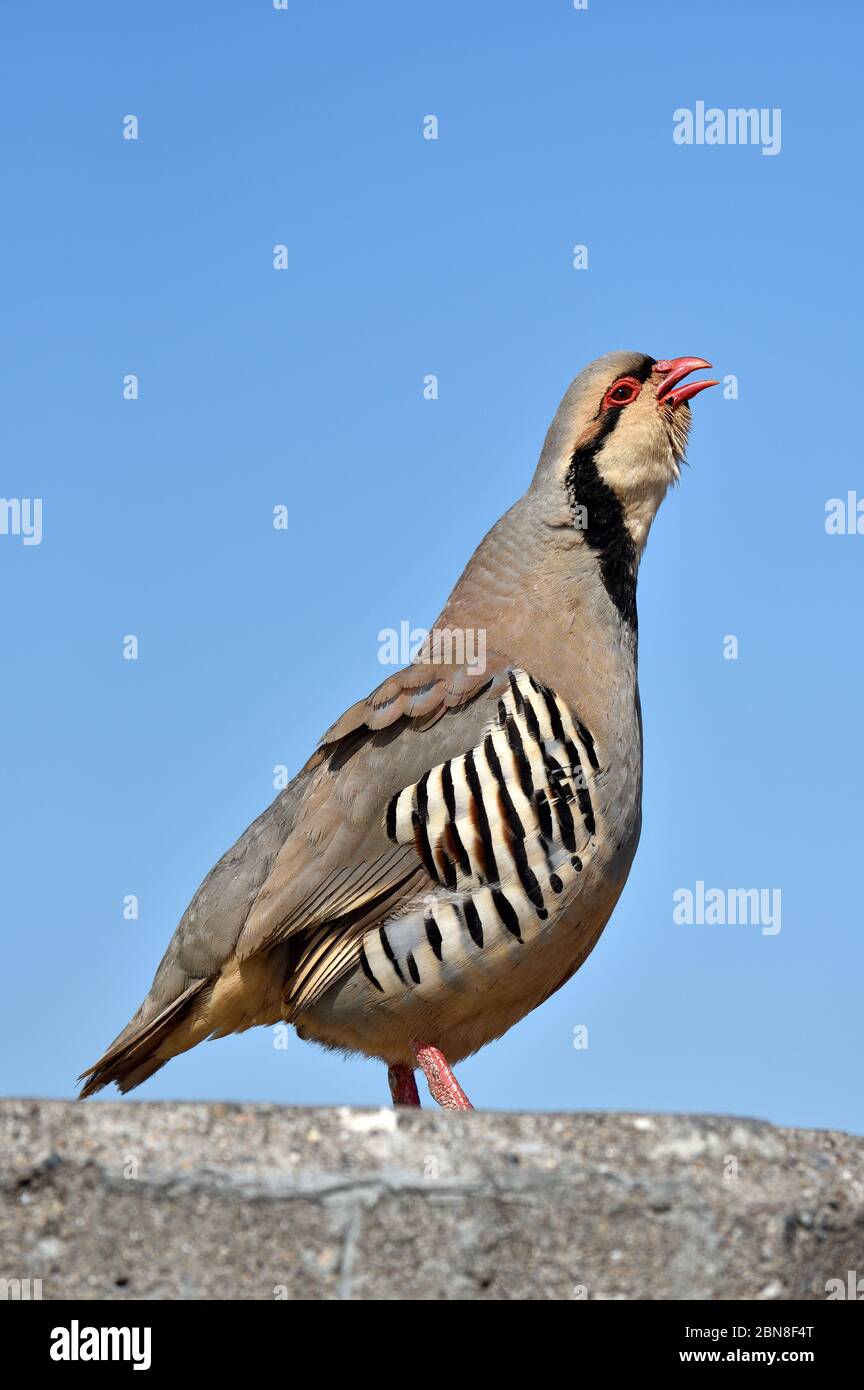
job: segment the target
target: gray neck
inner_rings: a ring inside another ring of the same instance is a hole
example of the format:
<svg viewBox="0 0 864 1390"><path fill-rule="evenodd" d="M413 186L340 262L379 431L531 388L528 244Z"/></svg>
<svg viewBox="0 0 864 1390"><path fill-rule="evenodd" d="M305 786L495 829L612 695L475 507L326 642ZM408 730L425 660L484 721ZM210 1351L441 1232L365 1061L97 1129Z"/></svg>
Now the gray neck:
<svg viewBox="0 0 864 1390"><path fill-rule="evenodd" d="M484 629L490 662L497 657L520 666L562 696L600 739L607 729L638 724L636 673L636 627L625 621L610 595L601 572L602 554L587 544L582 534L569 525L548 525L526 495L488 532L461 576L435 627Z"/></svg>

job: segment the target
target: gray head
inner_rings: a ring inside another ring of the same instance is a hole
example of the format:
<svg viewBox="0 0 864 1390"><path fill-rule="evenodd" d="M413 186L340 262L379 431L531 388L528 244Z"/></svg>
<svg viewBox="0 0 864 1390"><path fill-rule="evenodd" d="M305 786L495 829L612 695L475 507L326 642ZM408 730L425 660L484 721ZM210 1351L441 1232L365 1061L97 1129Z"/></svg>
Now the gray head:
<svg viewBox="0 0 864 1390"><path fill-rule="evenodd" d="M638 561L654 517L669 486L678 480L692 417L688 400L714 382L702 381L680 384L692 371L711 365L702 359L688 357L660 360L636 352L614 352L595 360L574 379L565 394L548 431L530 492L551 525L573 525L584 532L585 541L600 550L615 542L615 530L623 527Z"/></svg>
<svg viewBox="0 0 864 1390"><path fill-rule="evenodd" d="M682 383L691 371L711 365L699 358L656 359L640 353L616 352L595 360L576 377L565 394L548 431L535 475L526 493L486 535L457 584L436 626L475 625L478 611L487 625L507 614L502 643L510 640L520 612L526 614L522 645L529 644L538 609L560 609L563 614L578 605L583 625L593 613L606 625L612 617L602 591L634 639L636 630L636 586L639 561L652 521L667 490L679 475L691 419L688 399L715 382ZM534 659L543 662L539 648Z"/></svg>

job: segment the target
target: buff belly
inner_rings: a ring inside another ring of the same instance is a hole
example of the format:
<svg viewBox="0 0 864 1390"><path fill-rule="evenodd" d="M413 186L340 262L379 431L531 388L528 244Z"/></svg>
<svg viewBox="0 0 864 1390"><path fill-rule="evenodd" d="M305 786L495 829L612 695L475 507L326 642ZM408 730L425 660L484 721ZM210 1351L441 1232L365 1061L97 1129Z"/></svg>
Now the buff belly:
<svg viewBox="0 0 864 1390"><path fill-rule="evenodd" d="M622 889L636 844L618 851L613 873L597 859L585 869L577 891L562 896L560 909L544 922L520 912L519 937L492 912L483 913L482 945L442 904L435 905L434 920L441 934L440 959L429 938L429 908L384 925L385 950L378 927L365 935L366 968L360 965L296 1020L298 1035L331 1047L359 1052L389 1062L413 1063L412 1043L419 1042L436 1046L454 1063L500 1036L563 985L582 964L600 937Z"/></svg>

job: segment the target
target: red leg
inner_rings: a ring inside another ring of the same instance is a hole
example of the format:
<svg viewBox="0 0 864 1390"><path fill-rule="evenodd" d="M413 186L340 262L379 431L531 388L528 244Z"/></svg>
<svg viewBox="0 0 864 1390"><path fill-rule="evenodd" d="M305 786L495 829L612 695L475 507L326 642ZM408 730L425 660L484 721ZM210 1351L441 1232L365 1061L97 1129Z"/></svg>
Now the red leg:
<svg viewBox="0 0 864 1390"><path fill-rule="evenodd" d="M445 1058L438 1048L416 1044L414 1049L417 1060L426 1077L430 1092L436 1102L445 1109L458 1110L473 1110L472 1106L456 1080Z"/></svg>
<svg viewBox="0 0 864 1390"><path fill-rule="evenodd" d="M392 1098L394 1106L420 1106L420 1101L414 1074L414 1069L404 1064L395 1064L388 1067L388 1079Z"/></svg>

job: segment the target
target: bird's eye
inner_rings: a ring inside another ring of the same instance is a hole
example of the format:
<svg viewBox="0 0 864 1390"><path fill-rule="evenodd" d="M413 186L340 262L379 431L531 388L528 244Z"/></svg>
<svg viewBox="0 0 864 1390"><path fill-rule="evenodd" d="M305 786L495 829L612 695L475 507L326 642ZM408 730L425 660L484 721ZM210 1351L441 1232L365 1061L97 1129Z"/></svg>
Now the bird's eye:
<svg viewBox="0 0 864 1390"><path fill-rule="evenodd" d="M603 405L604 409L613 406L622 406L633 402L640 393L641 385L636 379L627 377L619 380L612 385L605 395Z"/></svg>

